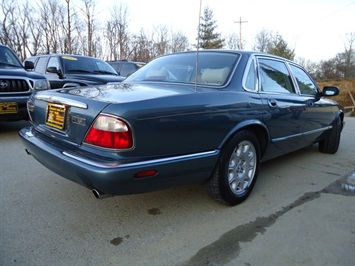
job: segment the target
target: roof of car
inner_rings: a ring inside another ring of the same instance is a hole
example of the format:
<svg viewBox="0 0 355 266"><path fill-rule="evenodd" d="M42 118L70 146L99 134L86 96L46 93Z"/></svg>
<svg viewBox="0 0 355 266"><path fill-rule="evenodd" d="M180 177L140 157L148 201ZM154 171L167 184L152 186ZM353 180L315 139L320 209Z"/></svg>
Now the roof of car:
<svg viewBox="0 0 355 266"><path fill-rule="evenodd" d="M33 58L41 56L73 56L78 57L98 59L102 60L102 59L94 57L82 55L76 54L70 54L56 53L53 53L49 54L40 54L32 56L29 58Z"/></svg>

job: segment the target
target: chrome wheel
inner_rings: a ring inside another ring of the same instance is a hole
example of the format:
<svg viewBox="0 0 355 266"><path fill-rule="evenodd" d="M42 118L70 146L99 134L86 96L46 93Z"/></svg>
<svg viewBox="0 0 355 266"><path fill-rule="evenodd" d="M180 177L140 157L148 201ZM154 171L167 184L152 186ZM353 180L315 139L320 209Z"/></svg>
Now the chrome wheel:
<svg viewBox="0 0 355 266"><path fill-rule="evenodd" d="M233 152L229 161L228 172L228 181L231 191L236 194L244 194L249 188L252 182L255 175L257 163L257 157L256 150L252 142L246 140L241 142L240 142Z"/></svg>
<svg viewBox="0 0 355 266"><path fill-rule="evenodd" d="M212 175L207 184L207 190L210 196L230 205L234 205L239 204L248 198L256 182L258 174L260 162L260 145L257 137L252 131L246 130L242 130L236 133L225 145L221 153L220 158Z"/></svg>

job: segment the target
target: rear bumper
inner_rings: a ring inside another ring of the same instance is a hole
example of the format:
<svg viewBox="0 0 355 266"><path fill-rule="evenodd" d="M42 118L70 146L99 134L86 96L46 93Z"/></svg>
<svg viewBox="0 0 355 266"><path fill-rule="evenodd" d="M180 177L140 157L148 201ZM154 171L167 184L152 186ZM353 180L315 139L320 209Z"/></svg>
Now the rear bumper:
<svg viewBox="0 0 355 266"><path fill-rule="evenodd" d="M57 148L37 137L32 132L32 127L28 127L20 130L19 134L28 152L43 165L52 171L65 178L91 189L95 189L103 193L115 195L120 195L141 193L198 181L209 178L217 161L219 154L219 150L186 155L146 161L139 161L127 163L121 162L114 162L106 163L90 161L64 150L60 150ZM136 174L140 172L153 169L157 171L157 174L151 177L141 178L135 178Z"/></svg>

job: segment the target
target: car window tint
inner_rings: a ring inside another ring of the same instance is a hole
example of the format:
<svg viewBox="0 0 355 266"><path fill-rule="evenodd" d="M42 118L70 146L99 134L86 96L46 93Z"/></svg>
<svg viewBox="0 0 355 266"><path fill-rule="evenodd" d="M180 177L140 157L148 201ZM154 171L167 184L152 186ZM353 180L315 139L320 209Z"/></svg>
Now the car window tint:
<svg viewBox="0 0 355 266"><path fill-rule="evenodd" d="M290 74L284 62L269 59L262 58L258 60L260 73L260 87L261 91L267 92L288 93L295 93L295 91Z"/></svg>
<svg viewBox="0 0 355 266"><path fill-rule="evenodd" d="M302 94L314 95L318 92L318 88L317 87L312 80L305 71L301 68L294 65L290 65L295 77L299 88Z"/></svg>
<svg viewBox="0 0 355 266"><path fill-rule="evenodd" d="M254 91L256 90L256 80L257 82L256 76L255 59L252 59L250 63L247 68L247 71L244 80L244 85L246 89Z"/></svg>

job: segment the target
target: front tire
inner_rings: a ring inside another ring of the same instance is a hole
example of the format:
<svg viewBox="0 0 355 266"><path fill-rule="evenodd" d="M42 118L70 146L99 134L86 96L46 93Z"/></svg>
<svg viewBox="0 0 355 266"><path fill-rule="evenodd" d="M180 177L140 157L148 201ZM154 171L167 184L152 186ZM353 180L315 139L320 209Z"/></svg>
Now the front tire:
<svg viewBox="0 0 355 266"><path fill-rule="evenodd" d="M255 135L250 131L244 130L237 133L227 144L222 150L221 155L213 174L207 184L207 190L209 195L214 198L230 205L236 205L242 203L250 194L255 184L258 174L260 162L260 145Z"/></svg>
<svg viewBox="0 0 355 266"><path fill-rule="evenodd" d="M319 151L323 153L334 154L337 152L339 146L342 128L342 122L340 117L338 118L337 118L333 125L333 127L330 131L326 137L326 138L319 142Z"/></svg>

